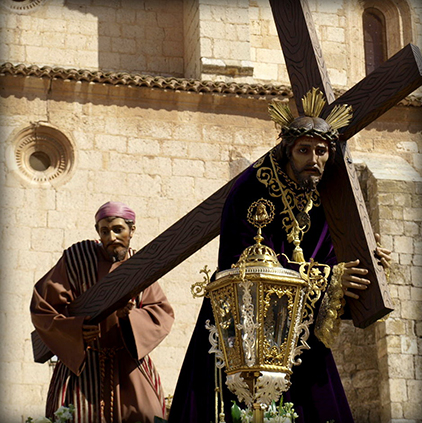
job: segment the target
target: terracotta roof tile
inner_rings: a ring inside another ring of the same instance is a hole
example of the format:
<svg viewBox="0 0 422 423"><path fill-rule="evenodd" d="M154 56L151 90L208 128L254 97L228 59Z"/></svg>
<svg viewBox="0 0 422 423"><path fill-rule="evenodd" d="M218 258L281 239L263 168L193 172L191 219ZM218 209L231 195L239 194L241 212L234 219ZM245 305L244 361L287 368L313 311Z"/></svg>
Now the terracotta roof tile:
<svg viewBox="0 0 422 423"><path fill-rule="evenodd" d="M9 62L0 65L0 75L31 76L41 78L59 79L116 85L122 85L154 88L178 91L184 91L200 93L230 94L238 96L250 97L273 96L291 98L293 95L291 88L283 85L265 84L253 83L255 84L215 81L204 81L192 79L146 75L134 73L120 72L93 71L82 69L68 69L60 67L43 66L19 64L15 65ZM420 107L422 106L422 98L411 95L400 101L397 105ZM337 98L346 90L334 90Z"/></svg>

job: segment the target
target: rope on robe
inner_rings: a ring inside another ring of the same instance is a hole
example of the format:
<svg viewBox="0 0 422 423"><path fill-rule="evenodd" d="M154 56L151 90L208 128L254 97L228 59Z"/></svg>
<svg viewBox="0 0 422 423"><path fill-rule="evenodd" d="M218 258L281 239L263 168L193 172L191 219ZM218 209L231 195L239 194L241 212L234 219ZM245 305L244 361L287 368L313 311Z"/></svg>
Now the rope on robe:
<svg viewBox="0 0 422 423"><path fill-rule="evenodd" d="M109 378L110 396L110 423L113 423L114 419L114 358L117 351L123 349L123 347L115 348L116 347L107 348L103 348L97 349L90 346L88 348L94 351L99 353L100 367L101 385L100 408L100 416L102 422L105 417L105 402L104 398L105 394L105 381L106 375L105 366L106 360L110 360L110 374Z"/></svg>

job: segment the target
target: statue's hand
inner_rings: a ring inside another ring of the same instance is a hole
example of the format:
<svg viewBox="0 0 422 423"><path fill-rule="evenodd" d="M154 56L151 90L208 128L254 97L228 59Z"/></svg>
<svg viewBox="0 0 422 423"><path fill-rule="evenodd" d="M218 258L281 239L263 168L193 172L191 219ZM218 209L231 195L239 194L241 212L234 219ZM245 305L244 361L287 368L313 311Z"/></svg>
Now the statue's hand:
<svg viewBox="0 0 422 423"><path fill-rule="evenodd" d="M375 232L375 238L377 243L377 247L375 251L375 254L376 258L380 260L380 264L385 268L383 269L389 269L391 264L392 259L391 256L391 251L385 248L381 247L381 238L379 234Z"/></svg>
<svg viewBox="0 0 422 423"><path fill-rule="evenodd" d="M136 303L135 300L129 300L127 304L123 307L115 312L119 318L125 318L129 315L131 311L134 307Z"/></svg>
<svg viewBox="0 0 422 423"><path fill-rule="evenodd" d="M341 280L344 295L358 300L359 296L354 292L350 291L350 289L357 290L363 290L367 289L370 282L369 280L361 277L368 273L368 269L360 268L356 267L360 262L358 258L357 260L351 261L344 264L344 271Z"/></svg>

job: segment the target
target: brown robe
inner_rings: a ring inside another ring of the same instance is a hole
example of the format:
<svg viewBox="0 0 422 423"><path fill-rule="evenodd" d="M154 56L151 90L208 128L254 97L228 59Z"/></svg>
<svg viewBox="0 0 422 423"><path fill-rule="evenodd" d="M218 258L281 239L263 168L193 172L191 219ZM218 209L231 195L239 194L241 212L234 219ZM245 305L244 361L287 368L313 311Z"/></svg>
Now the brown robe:
<svg viewBox="0 0 422 423"><path fill-rule="evenodd" d="M47 417L52 417L52 413L60 406L72 404L76 407L74 419L75 423L124 422L152 423L155 416L164 417L163 397L160 380L152 362L148 355L165 337L169 332L174 320L173 310L158 283L155 283L145 290L137 300L137 304L126 319L119 319L115 312L100 323L100 338L86 346L82 336L83 316L72 317L67 314L67 306L80 294L121 264L111 262L100 243L92 241L84 241L69 248L55 266L35 285L30 309L33 324L44 342L59 359L51 381L47 402ZM92 277L76 276L69 268L69 251L76 252L75 259L83 273L89 273L89 262L91 262Z"/></svg>

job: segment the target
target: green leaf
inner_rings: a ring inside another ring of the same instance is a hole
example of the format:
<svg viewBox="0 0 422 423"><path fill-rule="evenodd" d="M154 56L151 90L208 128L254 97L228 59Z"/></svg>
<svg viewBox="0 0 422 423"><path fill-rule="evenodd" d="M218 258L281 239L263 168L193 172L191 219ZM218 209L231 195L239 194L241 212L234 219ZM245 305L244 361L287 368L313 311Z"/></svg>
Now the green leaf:
<svg viewBox="0 0 422 423"><path fill-rule="evenodd" d="M241 423L241 411L239 407L234 400L232 400L233 406L232 404L231 410L231 414L233 422L234 423Z"/></svg>

